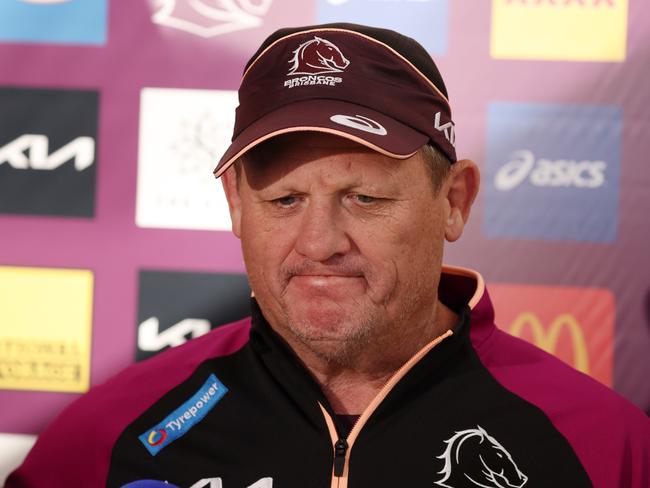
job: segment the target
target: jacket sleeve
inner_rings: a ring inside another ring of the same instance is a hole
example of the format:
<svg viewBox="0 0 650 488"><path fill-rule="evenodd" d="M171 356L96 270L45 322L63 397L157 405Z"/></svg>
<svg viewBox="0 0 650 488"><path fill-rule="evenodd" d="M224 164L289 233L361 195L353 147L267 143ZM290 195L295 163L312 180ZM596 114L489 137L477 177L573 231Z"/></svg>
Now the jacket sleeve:
<svg viewBox="0 0 650 488"><path fill-rule="evenodd" d="M229 354L241 348L248 341L250 322L249 317L236 323L220 327L201 337L127 368L105 383L95 387L68 407L48 428L43 431L22 465L7 479L6 488L34 488L41 487L54 488L97 487L106 486L113 448L124 429L170 390L187 378L204 359Z"/></svg>
<svg viewBox="0 0 650 488"><path fill-rule="evenodd" d="M105 486L112 445L119 432L113 436L105 424L106 420L95 405L97 395L89 394L77 400L70 406L44 430L22 464L7 479L5 488L74 487Z"/></svg>
<svg viewBox="0 0 650 488"><path fill-rule="evenodd" d="M628 434L621 454L623 458L621 462L620 487L643 488L650 487L650 419L641 412L637 411L635 412L628 412Z"/></svg>
<svg viewBox="0 0 650 488"><path fill-rule="evenodd" d="M480 358L497 381L508 390L542 410L554 426L567 440L583 466L595 488L650 488L650 418L625 398L589 377L576 371L552 356L517 338L496 330L476 348Z"/></svg>

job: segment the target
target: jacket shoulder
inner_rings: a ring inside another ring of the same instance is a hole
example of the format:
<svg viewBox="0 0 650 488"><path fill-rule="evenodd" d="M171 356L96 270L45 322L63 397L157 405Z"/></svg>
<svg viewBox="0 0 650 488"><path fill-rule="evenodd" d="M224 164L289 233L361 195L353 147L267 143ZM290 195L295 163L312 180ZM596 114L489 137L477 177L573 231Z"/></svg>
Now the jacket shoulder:
<svg viewBox="0 0 650 488"><path fill-rule="evenodd" d="M587 471L595 486L628 486L632 488L650 486L650 419L639 409L617 393L588 376L574 369L555 357L529 343L495 328L483 341L474 345L480 360L496 380L506 389L543 411L555 427L567 440Z"/></svg>
<svg viewBox="0 0 650 488"><path fill-rule="evenodd" d="M101 385L96 386L69 406L43 431L22 465L7 479L6 488L13 488L39 486L101 486L105 484L112 449L122 430L166 393L190 376L201 363L207 359L234 354L249 341L250 317L241 321L219 327L207 334L159 354L150 359L128 367Z"/></svg>

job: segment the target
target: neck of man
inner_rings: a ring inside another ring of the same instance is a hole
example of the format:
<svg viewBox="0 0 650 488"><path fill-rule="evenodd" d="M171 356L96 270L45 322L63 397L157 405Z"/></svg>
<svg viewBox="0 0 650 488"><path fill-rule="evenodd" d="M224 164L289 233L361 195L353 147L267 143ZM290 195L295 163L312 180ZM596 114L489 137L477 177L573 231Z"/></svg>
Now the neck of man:
<svg viewBox="0 0 650 488"><path fill-rule="evenodd" d="M360 415L366 409L394 374L410 359L429 343L456 325L459 316L439 301L435 307L433 320L421 320L418 327L394 328L400 335L375 338L358 350L349 350L348 360L335 361L315 352L309 347L293 338L284 337L318 383L336 414Z"/></svg>

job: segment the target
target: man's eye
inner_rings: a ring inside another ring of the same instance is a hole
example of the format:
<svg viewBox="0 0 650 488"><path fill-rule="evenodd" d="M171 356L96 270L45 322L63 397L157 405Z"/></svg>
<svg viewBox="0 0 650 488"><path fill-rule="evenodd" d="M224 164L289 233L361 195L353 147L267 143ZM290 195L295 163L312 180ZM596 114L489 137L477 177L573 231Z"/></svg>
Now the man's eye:
<svg viewBox="0 0 650 488"><path fill-rule="evenodd" d="M273 200L272 202L277 205L277 206L282 208L286 208L290 207L296 203L297 199L295 196L287 196L279 198Z"/></svg>
<svg viewBox="0 0 650 488"><path fill-rule="evenodd" d="M358 202L362 204L369 204L377 202L378 199L374 197L366 195L360 194L356 194L355 197Z"/></svg>

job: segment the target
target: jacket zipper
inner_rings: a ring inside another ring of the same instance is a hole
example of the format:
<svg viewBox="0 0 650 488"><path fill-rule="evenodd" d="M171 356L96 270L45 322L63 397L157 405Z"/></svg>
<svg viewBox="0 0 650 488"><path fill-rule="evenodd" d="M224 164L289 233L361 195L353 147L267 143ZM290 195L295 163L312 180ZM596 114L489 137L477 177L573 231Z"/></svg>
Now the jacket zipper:
<svg viewBox="0 0 650 488"><path fill-rule="evenodd" d="M333 445L334 453L331 488L348 488L350 450L364 425L371 415L381 403L388 394L413 366L418 362L434 347L445 339L453 334L452 330L448 330L425 346L403 365L387 382L362 414L354 425L349 434L347 439L340 439L333 421L327 410L319 403L327 425Z"/></svg>
<svg viewBox="0 0 650 488"><path fill-rule="evenodd" d="M334 455L333 470L334 476L339 477L343 476L345 465L345 458L348 448L348 444L346 439L338 439L334 445Z"/></svg>

